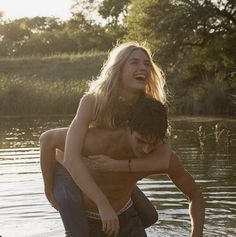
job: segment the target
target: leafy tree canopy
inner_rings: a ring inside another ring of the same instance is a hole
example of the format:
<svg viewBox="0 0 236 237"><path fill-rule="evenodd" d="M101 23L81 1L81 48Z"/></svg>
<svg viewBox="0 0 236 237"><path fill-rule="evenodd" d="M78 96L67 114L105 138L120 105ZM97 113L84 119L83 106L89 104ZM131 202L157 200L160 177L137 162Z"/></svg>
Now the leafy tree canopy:
<svg viewBox="0 0 236 237"><path fill-rule="evenodd" d="M178 68L181 62L193 62L197 59L201 61L201 59L205 60L213 62L208 67L216 70L223 66L222 63L231 64L235 61L235 54L231 52L235 49L236 33L235 1L218 1L218 2L207 0L161 0L163 1L149 0L145 1L139 0L133 0L130 9L126 22L128 29L128 39L135 39L141 41L148 41L152 48L156 51L158 56L165 67L174 68Z"/></svg>

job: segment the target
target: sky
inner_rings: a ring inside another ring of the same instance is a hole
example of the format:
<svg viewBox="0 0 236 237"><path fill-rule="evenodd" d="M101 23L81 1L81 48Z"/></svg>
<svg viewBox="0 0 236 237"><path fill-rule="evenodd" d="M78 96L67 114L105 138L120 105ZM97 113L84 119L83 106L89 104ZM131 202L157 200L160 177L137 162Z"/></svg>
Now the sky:
<svg viewBox="0 0 236 237"><path fill-rule="evenodd" d="M70 8L72 4L72 0L0 0L0 12L3 12L3 16L5 20L8 19L12 20L24 17L46 16L53 16L58 17L64 20L66 20L70 18Z"/></svg>

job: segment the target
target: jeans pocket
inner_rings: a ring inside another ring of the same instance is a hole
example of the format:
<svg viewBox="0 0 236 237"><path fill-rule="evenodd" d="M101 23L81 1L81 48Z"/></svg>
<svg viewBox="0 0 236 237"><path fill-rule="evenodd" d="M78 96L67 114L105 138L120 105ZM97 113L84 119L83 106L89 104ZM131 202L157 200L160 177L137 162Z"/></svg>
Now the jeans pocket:
<svg viewBox="0 0 236 237"><path fill-rule="evenodd" d="M102 237L104 232L102 230L102 224L100 220L94 220L90 218L88 218L89 229L90 237Z"/></svg>

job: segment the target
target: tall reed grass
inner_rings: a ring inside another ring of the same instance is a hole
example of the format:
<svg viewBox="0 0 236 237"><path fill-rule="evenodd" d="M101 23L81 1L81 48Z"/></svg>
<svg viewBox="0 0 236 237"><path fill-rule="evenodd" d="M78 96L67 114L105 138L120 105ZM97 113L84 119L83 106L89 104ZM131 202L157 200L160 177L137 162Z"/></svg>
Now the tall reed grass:
<svg viewBox="0 0 236 237"><path fill-rule="evenodd" d="M29 57L18 57L0 58L0 74L8 75L12 76L32 78L32 79L37 78L48 80L52 79L65 80L78 80L82 79L87 80L91 80L91 78L97 75L101 69L102 64L106 57L106 53L89 52L85 54L75 54L67 55L69 54L56 55L45 57L39 57L35 56Z"/></svg>
<svg viewBox="0 0 236 237"><path fill-rule="evenodd" d="M0 115L22 115L26 116L29 115L37 115L64 114L70 114L75 113L77 107L80 99L83 94L87 88L87 80L42 80L35 78L9 77L0 75L0 99L1 103L0 108Z"/></svg>
<svg viewBox="0 0 236 237"><path fill-rule="evenodd" d="M77 107L80 99L86 90L88 81L96 77L101 69L103 61L106 57L105 53L90 52L82 55L78 54L72 55L62 54L64 55L56 55L45 57L31 57L9 58L0 58L0 115L21 115L25 116L30 115L68 114L75 113Z"/></svg>
<svg viewBox="0 0 236 237"><path fill-rule="evenodd" d="M92 52L82 55L57 55L46 57L0 58L0 116L11 116L20 115L24 116L41 115L70 114L75 114L80 99L86 90L88 81L96 77L101 69L103 62L106 58L106 53L101 53ZM224 81L223 75L217 75L211 80L203 80L199 77L199 83L193 86L189 87L182 80L181 89L179 87L179 81L176 81L169 86L174 95L170 107L170 112L176 114L212 114L222 114L235 115L235 89L231 88L236 86L234 83L231 87ZM178 94L177 87L185 92Z"/></svg>

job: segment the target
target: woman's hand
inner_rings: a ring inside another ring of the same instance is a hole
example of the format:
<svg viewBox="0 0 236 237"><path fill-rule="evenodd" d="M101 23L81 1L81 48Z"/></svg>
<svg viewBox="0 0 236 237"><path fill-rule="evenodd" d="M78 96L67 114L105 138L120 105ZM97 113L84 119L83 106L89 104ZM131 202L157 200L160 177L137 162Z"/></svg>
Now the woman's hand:
<svg viewBox="0 0 236 237"><path fill-rule="evenodd" d="M102 228L104 233L105 232L108 236L112 235L117 236L117 235L119 231L120 226L119 225L119 220L117 215L109 203L104 203L100 205L98 205L98 210L101 218L102 224Z"/></svg>
<svg viewBox="0 0 236 237"><path fill-rule="evenodd" d="M86 162L91 169L107 172L110 171L112 171L115 165L116 162L117 161L105 155L92 155L87 157L90 159L86 159Z"/></svg>

